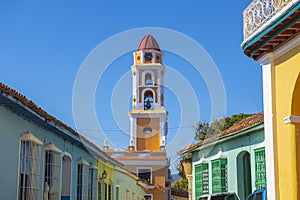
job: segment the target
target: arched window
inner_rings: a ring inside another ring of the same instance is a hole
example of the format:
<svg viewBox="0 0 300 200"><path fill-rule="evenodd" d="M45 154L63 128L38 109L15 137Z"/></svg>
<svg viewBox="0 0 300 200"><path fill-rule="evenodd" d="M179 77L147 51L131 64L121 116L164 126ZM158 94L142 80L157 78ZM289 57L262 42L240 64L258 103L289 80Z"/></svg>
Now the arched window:
<svg viewBox="0 0 300 200"><path fill-rule="evenodd" d="M153 108L153 93L150 91L146 91L144 95L144 110L152 110Z"/></svg>
<svg viewBox="0 0 300 200"><path fill-rule="evenodd" d="M60 178L61 158L61 150L59 150L53 143L49 143L47 144L46 144L44 149L45 153L44 160L44 198L53 199L58 199L58 196L60 188Z"/></svg>
<svg viewBox="0 0 300 200"><path fill-rule="evenodd" d="M153 85L152 75L149 73L148 72L145 76L145 85Z"/></svg>
<svg viewBox="0 0 300 200"><path fill-rule="evenodd" d="M148 127L146 128L144 128L143 131L144 134L151 134L152 133L152 129Z"/></svg>
<svg viewBox="0 0 300 200"><path fill-rule="evenodd" d="M40 149L42 142L37 138L29 132L28 132L21 135L20 140L19 165L19 182L18 199L28 199L37 200L38 198L40 182Z"/></svg>

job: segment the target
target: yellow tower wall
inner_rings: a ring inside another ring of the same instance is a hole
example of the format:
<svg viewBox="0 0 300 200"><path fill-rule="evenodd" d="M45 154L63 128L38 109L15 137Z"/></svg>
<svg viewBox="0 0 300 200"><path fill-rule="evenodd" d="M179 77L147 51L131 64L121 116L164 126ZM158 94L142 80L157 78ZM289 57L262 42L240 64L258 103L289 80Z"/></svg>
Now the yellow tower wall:
<svg viewBox="0 0 300 200"><path fill-rule="evenodd" d="M159 150L160 148L160 119L158 118L138 118L137 121L137 150ZM148 127L151 127L152 129L152 133L150 134L145 134L143 133L143 129Z"/></svg>

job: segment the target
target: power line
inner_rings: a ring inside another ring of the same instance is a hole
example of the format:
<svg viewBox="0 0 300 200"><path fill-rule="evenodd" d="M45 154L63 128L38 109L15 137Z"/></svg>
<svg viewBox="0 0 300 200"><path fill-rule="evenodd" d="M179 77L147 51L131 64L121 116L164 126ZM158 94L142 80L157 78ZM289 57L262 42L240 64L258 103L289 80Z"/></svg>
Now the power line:
<svg viewBox="0 0 300 200"><path fill-rule="evenodd" d="M76 131L90 131L105 132L118 132L123 131L128 132L131 130L127 129L125 130L123 129L76 129ZM176 127L168 127L169 130L172 129L189 128L194 128L194 126L178 126Z"/></svg>

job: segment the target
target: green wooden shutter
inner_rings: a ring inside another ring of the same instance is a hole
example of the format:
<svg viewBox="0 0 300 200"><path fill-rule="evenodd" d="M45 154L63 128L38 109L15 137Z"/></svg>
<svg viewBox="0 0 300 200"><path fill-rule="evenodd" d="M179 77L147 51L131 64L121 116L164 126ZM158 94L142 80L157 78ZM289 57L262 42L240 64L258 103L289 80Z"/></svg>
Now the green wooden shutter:
<svg viewBox="0 0 300 200"><path fill-rule="evenodd" d="M222 159L213 160L212 163L212 193L216 193L227 192L227 159L225 158L220 158Z"/></svg>
<svg viewBox="0 0 300 200"><path fill-rule="evenodd" d="M261 189L266 187L266 167L265 162L266 164L265 155L265 147L254 150L255 154L255 181L256 189Z"/></svg>
<svg viewBox="0 0 300 200"><path fill-rule="evenodd" d="M202 163L195 166L195 195L197 200L201 195L210 193L209 192L209 182L208 171L209 173L208 167L208 163Z"/></svg>

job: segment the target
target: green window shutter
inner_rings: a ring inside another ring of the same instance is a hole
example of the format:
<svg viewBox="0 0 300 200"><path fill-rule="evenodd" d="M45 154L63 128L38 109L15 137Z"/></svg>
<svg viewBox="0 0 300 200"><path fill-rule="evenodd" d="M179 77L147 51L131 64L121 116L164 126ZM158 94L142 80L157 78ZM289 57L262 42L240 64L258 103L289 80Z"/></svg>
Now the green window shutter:
<svg viewBox="0 0 300 200"><path fill-rule="evenodd" d="M195 166L195 193L196 199L199 199L200 196L204 194L208 194L209 192L209 182L208 171L209 173L208 167L208 163L202 163Z"/></svg>
<svg viewBox="0 0 300 200"><path fill-rule="evenodd" d="M212 163L212 193L216 193L227 192L227 159L225 158L219 158L221 159L213 160Z"/></svg>
<svg viewBox="0 0 300 200"><path fill-rule="evenodd" d="M266 168L265 151L265 147L257 149L254 150L255 156L255 183L256 189L261 189L266 187Z"/></svg>

